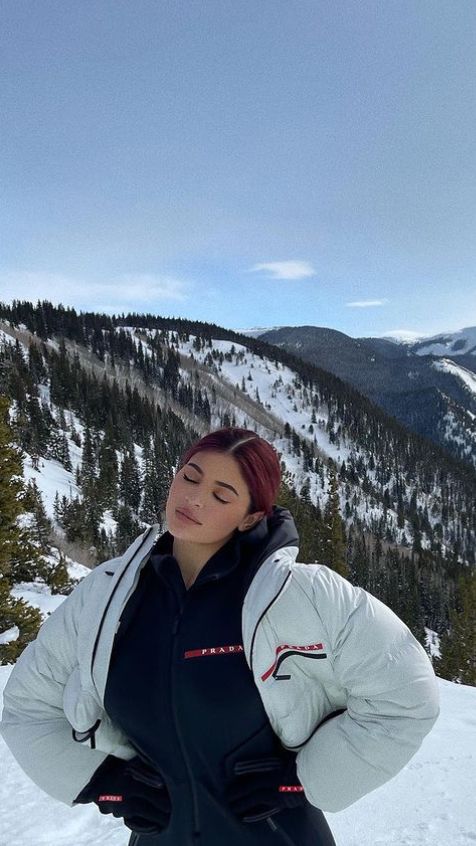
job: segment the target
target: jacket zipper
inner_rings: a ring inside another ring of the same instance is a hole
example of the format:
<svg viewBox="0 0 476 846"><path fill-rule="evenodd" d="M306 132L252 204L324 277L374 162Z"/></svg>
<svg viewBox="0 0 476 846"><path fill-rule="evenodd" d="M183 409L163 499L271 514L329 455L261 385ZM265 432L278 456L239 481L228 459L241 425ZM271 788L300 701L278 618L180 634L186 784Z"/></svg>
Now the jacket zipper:
<svg viewBox="0 0 476 846"><path fill-rule="evenodd" d="M272 830L276 833L280 835L289 846L295 846L294 842L282 828L276 823L274 821L272 817L267 817L266 820Z"/></svg>
<svg viewBox="0 0 476 846"><path fill-rule="evenodd" d="M98 627L92 654L90 671L91 679L93 679L93 667L102 628L109 608L115 592L130 564L133 559L143 546L154 528L152 525L147 532L139 548L126 565L110 596L102 616ZM98 728L101 723L101 719L98 719L94 725L85 732L77 732L72 728L72 735L74 740L81 743L90 740L90 749L96 749L95 735Z"/></svg>
<svg viewBox="0 0 476 846"><path fill-rule="evenodd" d="M110 596L103 614L98 628L93 650L91 662L91 671L90 669L91 680L93 677L93 667L99 640L104 622L108 611L116 590L117 589L131 562L137 554L139 554L140 550L147 540L154 528L152 525L147 532L140 546L129 561L127 563Z"/></svg>
<svg viewBox="0 0 476 846"><path fill-rule="evenodd" d="M189 776L191 788L193 804L193 828L192 837L199 837L200 833L200 829L197 796L194 786L194 780L193 773L185 747L179 724L176 718L176 710L174 705L173 696L174 689L173 682L173 666L176 655L176 637L183 612L184 604L181 604L179 612L175 619L172 631L174 639L171 661L171 670L170 674L171 680L170 690L172 714L177 735Z"/></svg>
<svg viewBox="0 0 476 846"><path fill-rule="evenodd" d="M278 598L292 574L290 572L283 583L278 592L269 603L262 613L257 622L252 636L250 651L250 669L253 673L253 651L256 634L259 626L264 617L268 612L270 608Z"/></svg>

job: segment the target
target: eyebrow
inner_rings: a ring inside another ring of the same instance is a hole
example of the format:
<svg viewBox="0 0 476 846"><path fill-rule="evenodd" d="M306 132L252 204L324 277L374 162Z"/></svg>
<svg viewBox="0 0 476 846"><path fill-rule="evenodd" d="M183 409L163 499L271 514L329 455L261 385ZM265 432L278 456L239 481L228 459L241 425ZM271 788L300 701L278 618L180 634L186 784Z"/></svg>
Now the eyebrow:
<svg viewBox="0 0 476 846"><path fill-rule="evenodd" d="M226 488L228 488L231 490L239 497L239 495L235 488L229 484L221 481L215 480L215 483ZM188 461L188 465L192 466L194 468L202 475L204 475L203 471L199 466L194 463Z"/></svg>

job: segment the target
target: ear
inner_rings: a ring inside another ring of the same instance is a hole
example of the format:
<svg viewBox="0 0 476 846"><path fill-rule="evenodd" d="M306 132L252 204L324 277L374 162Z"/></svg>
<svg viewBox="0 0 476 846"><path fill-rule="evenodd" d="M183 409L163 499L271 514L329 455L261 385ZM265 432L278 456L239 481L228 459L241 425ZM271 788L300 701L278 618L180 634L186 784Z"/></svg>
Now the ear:
<svg viewBox="0 0 476 846"><path fill-rule="evenodd" d="M243 519L237 528L238 530L243 532L248 530L258 523L265 515L265 511L260 511L249 514Z"/></svg>

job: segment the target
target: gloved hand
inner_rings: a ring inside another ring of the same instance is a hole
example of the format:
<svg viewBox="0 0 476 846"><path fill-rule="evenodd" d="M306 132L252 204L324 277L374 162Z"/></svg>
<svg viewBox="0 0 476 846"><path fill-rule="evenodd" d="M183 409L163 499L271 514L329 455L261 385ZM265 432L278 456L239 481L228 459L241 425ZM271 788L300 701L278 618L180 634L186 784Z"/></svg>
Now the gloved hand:
<svg viewBox="0 0 476 846"><path fill-rule="evenodd" d="M145 834L158 834L166 828L170 820L171 810L171 803L169 794L161 774L137 756L128 761L109 755L94 774L90 781L76 798L73 803L85 804L94 801L102 814L111 814L116 817L123 817L125 825L132 831Z"/></svg>
<svg viewBox="0 0 476 846"><path fill-rule="evenodd" d="M258 759L235 762L233 769L234 778L225 788L225 798L234 812L241 821L246 823L257 822L286 808L292 808L306 804L307 800L297 775L295 754L285 749L283 755Z"/></svg>

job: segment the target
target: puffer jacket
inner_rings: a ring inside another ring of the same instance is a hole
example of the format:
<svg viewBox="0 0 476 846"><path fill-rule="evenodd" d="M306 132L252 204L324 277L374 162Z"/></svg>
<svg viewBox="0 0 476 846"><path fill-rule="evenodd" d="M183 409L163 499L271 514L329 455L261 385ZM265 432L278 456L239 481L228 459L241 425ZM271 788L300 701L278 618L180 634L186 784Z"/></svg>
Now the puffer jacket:
<svg viewBox="0 0 476 846"><path fill-rule="evenodd" d="M411 759L440 714L437 682L429 657L406 625L382 602L324 565L297 563L297 533L289 511L275 506L272 517L265 518L253 531L265 528L266 540L247 587L241 613L244 654L272 728L283 747L296 751L297 773L309 803L323 811L338 812L395 776ZM70 806L108 754L127 760L137 755L128 738L106 713L104 702L110 659L122 613L137 584L158 536L159 526L154 524L139 536L122 555L95 567L42 625L35 641L26 646L6 683L0 732L22 769L46 793Z"/></svg>

